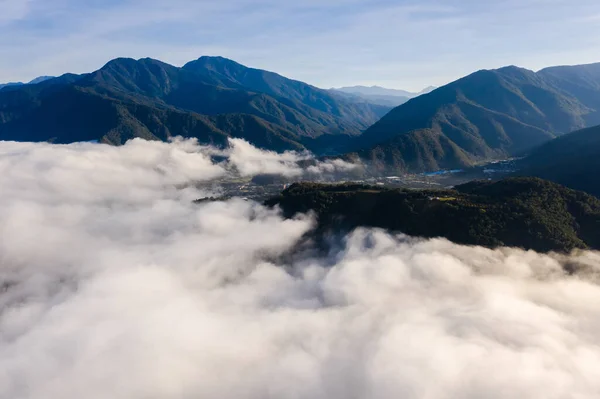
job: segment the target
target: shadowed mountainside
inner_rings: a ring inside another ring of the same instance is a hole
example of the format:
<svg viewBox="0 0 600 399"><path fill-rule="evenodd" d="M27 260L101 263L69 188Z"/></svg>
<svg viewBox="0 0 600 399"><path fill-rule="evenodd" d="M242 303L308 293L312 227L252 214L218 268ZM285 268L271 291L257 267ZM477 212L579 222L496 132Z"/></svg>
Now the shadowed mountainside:
<svg viewBox="0 0 600 399"><path fill-rule="evenodd" d="M412 100L394 109L355 140L354 147L356 152L349 157L358 157L371 163L376 169L385 170L417 172L464 168L486 160L499 159L522 154L560 135L600 123L600 64L570 67L558 67L545 69L536 73L528 70L511 66L495 70L482 70Z"/></svg>
<svg viewBox="0 0 600 399"><path fill-rule="evenodd" d="M598 176L600 169L600 125L592 128L585 129L565 135L551 141L532 151L530 155L522 160L519 165L521 169L519 173L523 175L537 176L566 186L573 189L585 191L600 198L600 180Z"/></svg>

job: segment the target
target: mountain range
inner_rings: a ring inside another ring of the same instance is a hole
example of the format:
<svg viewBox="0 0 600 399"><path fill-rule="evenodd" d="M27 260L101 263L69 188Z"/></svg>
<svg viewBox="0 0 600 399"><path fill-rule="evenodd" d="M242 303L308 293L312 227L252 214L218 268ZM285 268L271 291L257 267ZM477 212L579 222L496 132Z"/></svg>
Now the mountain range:
<svg viewBox="0 0 600 399"><path fill-rule="evenodd" d="M378 170L385 170L417 172L464 168L484 161L524 155L534 148L564 134L586 127L600 124L600 64L554 67L535 72L513 66L494 70L481 70L424 95L414 98L394 109L370 128L354 142L355 153L350 156L364 160Z"/></svg>
<svg viewBox="0 0 600 399"><path fill-rule="evenodd" d="M570 132L600 124L600 64L553 67L536 72L512 66L491 70L481 70L430 92L419 95L394 108L374 104L342 91L325 90L267 71L251 68L221 57L202 57L179 68L147 57L139 60L124 58L114 59L97 71L81 75L68 74L55 78L42 77L29 84L6 86L0 89L0 140L70 142L93 140L118 145L134 137L163 141L173 136L195 137L202 143L225 144L228 137L241 137L261 148L278 151L307 149L317 154L362 161L372 173L415 173L448 169L461 169L491 160L530 155L522 171L569 185L558 170L565 170L567 163L550 165L559 158L579 162L582 171L596 170L596 128L554 140ZM369 95L387 95L391 91L379 87L342 89ZM572 184L574 188L592 190L586 185Z"/></svg>
<svg viewBox="0 0 600 399"><path fill-rule="evenodd" d="M308 149L317 153L324 153L359 135L388 111L389 107L350 101L331 95L328 91L266 71L249 68L222 57L202 57L179 68L153 59L136 60L123 58L113 60L97 71L82 75L68 74L36 84L6 87L0 91L0 140L50 141L60 143L96 140L112 144L121 144L134 137L164 140L176 135L198 138L203 143L223 144L229 136L244 138L259 147L278 151Z"/></svg>
<svg viewBox="0 0 600 399"><path fill-rule="evenodd" d="M333 88L329 90L334 93L356 101L364 101L370 103L394 107L402 104L406 102L410 99L433 91L436 87L430 86L419 92L411 92L403 90L385 88L378 86L350 86L352 87Z"/></svg>
<svg viewBox="0 0 600 399"><path fill-rule="evenodd" d="M2 87L20 86L28 84L35 84L40 83L46 80L48 80L53 78L55 77L49 76L41 76L34 79L27 83L19 82L15 82L3 83L5 84L0 83L0 89L4 88Z"/></svg>

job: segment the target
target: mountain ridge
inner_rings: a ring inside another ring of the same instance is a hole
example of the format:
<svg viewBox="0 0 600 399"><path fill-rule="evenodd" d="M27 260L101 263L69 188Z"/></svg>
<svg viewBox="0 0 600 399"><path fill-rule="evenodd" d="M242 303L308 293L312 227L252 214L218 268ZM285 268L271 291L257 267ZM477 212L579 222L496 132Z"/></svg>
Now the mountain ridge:
<svg viewBox="0 0 600 399"><path fill-rule="evenodd" d="M16 82L0 83L0 90L5 87L12 87L16 86L29 85L41 83L47 80L55 78L54 76L39 76L26 83L20 82Z"/></svg>
<svg viewBox="0 0 600 399"><path fill-rule="evenodd" d="M360 158L373 165L375 169L405 172L419 172L434 171L442 168L461 169L480 162L520 155L558 136L595 124L600 124L600 64L591 64L586 66L551 68L536 72L513 66L492 70L481 70L428 93L410 100L391 111L354 142L354 153L347 156ZM465 155L457 157L454 152L436 151L445 145L441 141L457 146ZM406 143L417 143L410 151L406 151ZM597 86L584 85L593 80ZM424 158L419 154L433 154Z"/></svg>
<svg viewBox="0 0 600 399"><path fill-rule="evenodd" d="M0 139L30 139L63 142L94 139L120 145L126 138L139 137L154 139L165 139L173 135L185 135L191 132L201 141L211 142L225 135L246 138L252 143L276 150L299 149L308 148L318 153L322 142L336 142L336 135L344 142L346 136L357 136L390 109L367 104L357 104L330 96L326 91L270 72L253 69L221 57L202 57L180 68L151 58L138 59L120 58L109 61L99 70L83 75L66 75L34 85L26 85L0 91ZM77 137L76 129L92 130L97 137L90 138L88 133L82 133ZM206 127L200 130L189 128L193 125ZM321 136L333 136L327 140L316 140ZM88 116L89 129L81 115ZM104 119L96 121L96 114L102 114ZM216 125L225 126L226 130L218 129ZM87 109L85 105L103 110ZM229 118L231 123L222 123Z"/></svg>

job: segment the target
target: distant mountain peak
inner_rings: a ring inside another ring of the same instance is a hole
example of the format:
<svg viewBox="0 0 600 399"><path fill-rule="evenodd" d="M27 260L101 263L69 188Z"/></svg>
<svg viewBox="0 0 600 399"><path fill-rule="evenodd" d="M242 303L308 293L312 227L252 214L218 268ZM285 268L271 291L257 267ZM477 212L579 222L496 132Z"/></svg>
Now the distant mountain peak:
<svg viewBox="0 0 600 399"><path fill-rule="evenodd" d="M134 59L129 57L118 57L116 58L111 60L106 63L100 70L105 69L110 66L128 64L132 64L137 62L138 61Z"/></svg>
<svg viewBox="0 0 600 399"><path fill-rule="evenodd" d="M342 96L346 96L357 101L361 101L373 104L395 107L402 104L411 99L430 92L436 88L431 85L420 92L411 92L403 90L385 88L377 85L369 86L358 85L349 87L333 88L330 91Z"/></svg>
<svg viewBox="0 0 600 399"><path fill-rule="evenodd" d="M376 85L370 86L359 85L355 86L351 86L338 88L333 88L332 90L338 91L350 94L360 95L367 96L393 96L411 98L415 97L419 95L427 93L433 90L436 87L430 86L423 90L419 92L414 92L398 89L391 89Z"/></svg>
<svg viewBox="0 0 600 399"><path fill-rule="evenodd" d="M437 89L437 87L435 86L428 86L419 92L420 95L429 93Z"/></svg>
<svg viewBox="0 0 600 399"><path fill-rule="evenodd" d="M37 84L45 81L48 80L55 78L54 76L40 76L30 81L28 84Z"/></svg>
<svg viewBox="0 0 600 399"><path fill-rule="evenodd" d="M5 87L10 87L26 85L31 85L41 83L47 80L53 79L56 77L52 76L41 76L32 80L27 83L19 82L12 82L1 84L0 85L0 89L4 88Z"/></svg>
<svg viewBox="0 0 600 399"><path fill-rule="evenodd" d="M239 68L250 68L246 66L228 58L220 56L201 56L201 57L184 65L184 69L189 66L195 65L197 66L201 65L205 67L210 66L232 67Z"/></svg>

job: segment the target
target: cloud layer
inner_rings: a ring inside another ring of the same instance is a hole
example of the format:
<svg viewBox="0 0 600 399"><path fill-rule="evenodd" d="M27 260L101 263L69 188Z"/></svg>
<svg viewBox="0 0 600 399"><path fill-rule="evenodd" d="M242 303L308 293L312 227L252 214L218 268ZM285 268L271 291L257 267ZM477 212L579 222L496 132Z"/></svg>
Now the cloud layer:
<svg viewBox="0 0 600 399"><path fill-rule="evenodd" d="M342 246L322 257L309 250L284 257L314 224L308 215L291 221L258 204L238 200L194 205L191 200L203 195L194 183L223 177L230 173L231 164L216 164L193 142L155 143L135 140L122 147L83 144L65 145L0 143L0 398L336 398L594 398L600 390L600 348L596 342L600 327L600 288L596 282L600 266L600 254L585 251L569 256L545 255L509 249L493 250L458 246L443 240L418 240L363 228L346 237ZM567 277L561 266L568 263L579 272Z"/></svg>

